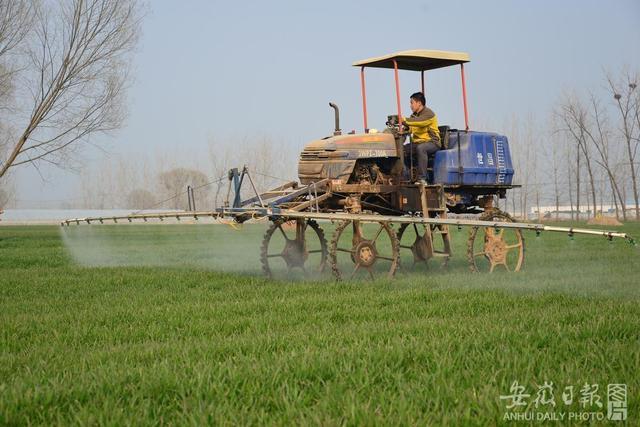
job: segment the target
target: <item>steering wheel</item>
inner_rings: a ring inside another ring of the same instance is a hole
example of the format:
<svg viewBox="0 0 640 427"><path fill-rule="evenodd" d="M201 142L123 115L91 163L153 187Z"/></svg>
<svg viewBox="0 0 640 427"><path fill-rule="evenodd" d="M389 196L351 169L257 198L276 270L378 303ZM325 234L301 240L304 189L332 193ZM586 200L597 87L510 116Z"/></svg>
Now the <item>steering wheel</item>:
<svg viewBox="0 0 640 427"><path fill-rule="evenodd" d="M400 135L404 135L409 133L409 127L404 123L401 124L399 120L398 115L388 115L386 125L393 133Z"/></svg>

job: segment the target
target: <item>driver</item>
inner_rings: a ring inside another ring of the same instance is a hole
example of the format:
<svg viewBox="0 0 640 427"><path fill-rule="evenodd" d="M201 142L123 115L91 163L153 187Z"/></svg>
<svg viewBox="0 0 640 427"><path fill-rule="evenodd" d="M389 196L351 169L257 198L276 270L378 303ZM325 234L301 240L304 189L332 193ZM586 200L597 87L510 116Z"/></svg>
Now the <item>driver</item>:
<svg viewBox="0 0 640 427"><path fill-rule="evenodd" d="M416 92L410 96L410 107L413 114L407 118L400 118L400 121L406 123L409 127L412 137L412 143L415 144L415 150L418 163L418 171L419 179L426 180L428 157L440 149L441 145L440 136L438 126L437 117L431 109L425 106L426 102L423 92ZM404 146L405 159L410 159L411 153L411 143Z"/></svg>

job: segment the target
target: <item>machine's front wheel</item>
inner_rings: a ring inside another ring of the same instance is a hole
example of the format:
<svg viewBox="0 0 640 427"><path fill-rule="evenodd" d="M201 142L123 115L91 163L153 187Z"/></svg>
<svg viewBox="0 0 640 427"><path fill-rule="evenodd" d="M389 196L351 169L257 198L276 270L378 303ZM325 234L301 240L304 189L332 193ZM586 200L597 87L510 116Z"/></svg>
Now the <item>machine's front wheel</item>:
<svg viewBox="0 0 640 427"><path fill-rule="evenodd" d="M469 234L467 253L470 269L475 272L492 271L498 266L502 266L505 270L517 272L523 267L525 248L524 238L521 230L489 226L487 227L472 227ZM510 215L497 209L492 209L484 212L478 220L485 221L514 222Z"/></svg>
<svg viewBox="0 0 640 427"><path fill-rule="evenodd" d="M318 273L323 271L325 267L328 253L326 239L323 231L315 221L299 219L291 221L280 219L273 222L265 233L261 249L261 260L263 273L269 277L273 277L278 272L285 272L289 276L295 268L305 273Z"/></svg>
<svg viewBox="0 0 640 427"><path fill-rule="evenodd" d="M336 279L351 279L364 276L373 279L380 276L393 277L399 264L399 247L396 234L389 224L385 222L363 224L359 221L345 220L337 225L329 251L331 266Z"/></svg>

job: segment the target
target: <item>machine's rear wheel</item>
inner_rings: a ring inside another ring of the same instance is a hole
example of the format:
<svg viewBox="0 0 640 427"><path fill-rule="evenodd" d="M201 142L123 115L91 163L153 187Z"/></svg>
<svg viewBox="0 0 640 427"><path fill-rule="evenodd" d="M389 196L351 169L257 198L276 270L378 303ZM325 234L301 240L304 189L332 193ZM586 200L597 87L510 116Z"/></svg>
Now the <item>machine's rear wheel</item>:
<svg viewBox="0 0 640 427"><path fill-rule="evenodd" d="M451 253L451 249L444 225L408 224L402 224L397 234L399 243L400 253L400 259L403 260L403 254L411 253L413 260L413 266L419 263L424 263L427 265L430 258L438 258L441 262L442 267L447 267Z"/></svg>
<svg viewBox="0 0 640 427"><path fill-rule="evenodd" d="M327 258L327 243L323 231L315 221L299 219L292 221L286 221L280 219L273 222L265 233L261 249L261 261L264 274L269 277L274 277L278 272L290 275L294 269L298 269L305 273L318 273L324 270Z"/></svg>
<svg viewBox="0 0 640 427"><path fill-rule="evenodd" d="M525 247L524 237L521 230L496 227L475 227L471 228L468 241L467 255L471 270L475 272L492 271L498 266L502 266L505 270L517 272L521 269L524 261ZM486 221L514 222L510 215L497 209L492 209L485 212L480 216L479 220Z"/></svg>
<svg viewBox="0 0 640 427"><path fill-rule="evenodd" d="M337 226L332 240L329 252L332 269L336 279L351 279L364 276L372 279L383 276L391 278L395 273L399 263L399 248L396 234L389 224L385 222L363 224L359 221L344 220Z"/></svg>

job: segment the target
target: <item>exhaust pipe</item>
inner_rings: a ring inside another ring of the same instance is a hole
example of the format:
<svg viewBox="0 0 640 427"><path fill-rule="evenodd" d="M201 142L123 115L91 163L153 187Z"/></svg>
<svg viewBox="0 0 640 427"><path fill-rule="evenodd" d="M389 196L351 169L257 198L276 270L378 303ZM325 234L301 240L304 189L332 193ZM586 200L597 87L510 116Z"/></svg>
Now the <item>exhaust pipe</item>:
<svg viewBox="0 0 640 427"><path fill-rule="evenodd" d="M333 135L335 136L340 135L342 134L339 123L339 110L338 106L334 103L330 102L329 106L334 109L334 115L335 129Z"/></svg>

